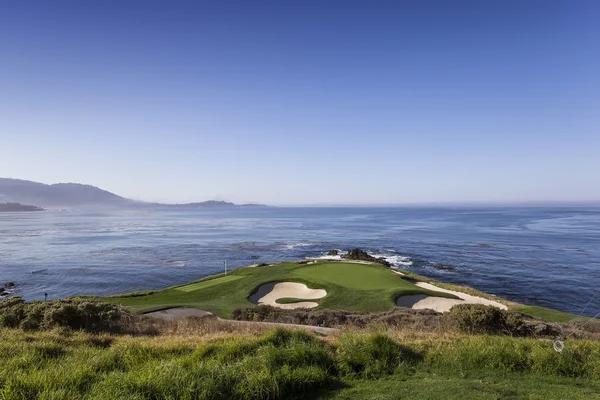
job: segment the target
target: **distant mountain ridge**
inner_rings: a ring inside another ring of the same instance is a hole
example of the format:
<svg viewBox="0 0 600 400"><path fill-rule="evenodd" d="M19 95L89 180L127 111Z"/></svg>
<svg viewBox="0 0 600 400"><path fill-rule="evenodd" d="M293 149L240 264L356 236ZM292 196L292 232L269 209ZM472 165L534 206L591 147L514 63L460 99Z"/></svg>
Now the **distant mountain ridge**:
<svg viewBox="0 0 600 400"><path fill-rule="evenodd" d="M13 203L30 204L40 207L79 207L92 206L127 207L167 206L181 208L213 208L238 207L233 203L222 201L209 201L185 204L169 204L149 203L128 199L91 185L72 183L43 184L38 182L16 179L0 178L0 203Z"/></svg>

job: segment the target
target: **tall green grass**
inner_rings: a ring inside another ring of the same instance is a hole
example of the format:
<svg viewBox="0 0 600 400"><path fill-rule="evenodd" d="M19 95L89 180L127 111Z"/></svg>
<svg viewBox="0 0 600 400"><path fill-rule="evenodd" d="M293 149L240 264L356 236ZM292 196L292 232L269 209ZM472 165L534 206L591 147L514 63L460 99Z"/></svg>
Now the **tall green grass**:
<svg viewBox="0 0 600 400"><path fill-rule="evenodd" d="M329 343L305 332L279 329L257 338L233 337L206 342L183 341L166 337L157 339L62 332L25 333L14 330L0 330L0 399L286 399L313 393L325 393L352 382L373 381L391 376L403 379L426 376L456 379L497 377L513 375L544 378L559 377L564 382L578 384L600 380L600 342L571 340L562 355L553 351L551 341L489 336L462 336L458 339L432 339L402 343L382 334L345 334Z"/></svg>

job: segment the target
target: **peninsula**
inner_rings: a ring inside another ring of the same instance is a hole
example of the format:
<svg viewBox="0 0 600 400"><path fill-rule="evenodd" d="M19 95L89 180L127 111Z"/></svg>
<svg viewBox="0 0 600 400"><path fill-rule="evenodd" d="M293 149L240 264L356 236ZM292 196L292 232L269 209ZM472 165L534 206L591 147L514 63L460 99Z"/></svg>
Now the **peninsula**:
<svg viewBox="0 0 600 400"><path fill-rule="evenodd" d="M25 205L18 203L13 203L10 202L6 203L0 203L0 212L25 212L40 211L44 211L44 209L36 206L29 205Z"/></svg>

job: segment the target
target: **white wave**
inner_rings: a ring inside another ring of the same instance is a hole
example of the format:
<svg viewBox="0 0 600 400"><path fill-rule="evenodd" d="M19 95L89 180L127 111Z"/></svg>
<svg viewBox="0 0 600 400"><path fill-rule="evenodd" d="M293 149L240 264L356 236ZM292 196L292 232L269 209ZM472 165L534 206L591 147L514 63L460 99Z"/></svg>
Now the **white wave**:
<svg viewBox="0 0 600 400"><path fill-rule="evenodd" d="M414 265L411 259L410 261L410 257L394 254L389 254L387 249L385 253L378 253L368 252L368 254L374 257L379 258L383 258L394 266L404 266L406 267ZM395 252L393 249L389 252Z"/></svg>
<svg viewBox="0 0 600 400"><path fill-rule="evenodd" d="M404 256L398 256L393 256L385 257L387 261L389 261L392 265L397 266L404 266L408 267L413 265L413 261L408 257Z"/></svg>
<svg viewBox="0 0 600 400"><path fill-rule="evenodd" d="M323 253L323 254L317 257L309 257L307 258L314 259L335 260L340 260L342 259L342 255L347 253L347 252L342 250L336 249L338 251L338 255L327 255L327 253Z"/></svg>
<svg viewBox="0 0 600 400"><path fill-rule="evenodd" d="M370 255L377 258L383 258L394 266L406 266L404 267L412 266L413 264L409 257L400 255L390 255L386 249L386 253L380 253L366 252ZM313 259L336 260L342 260L342 255L347 254L347 251L336 249L338 251L338 255L327 255L327 253L323 253L317 257L307 257ZM388 251L393 252L393 249Z"/></svg>
<svg viewBox="0 0 600 400"><path fill-rule="evenodd" d="M174 267L180 267L178 268L185 267L187 263L187 261L183 260L171 260L173 261L168 261L169 264Z"/></svg>
<svg viewBox="0 0 600 400"><path fill-rule="evenodd" d="M316 243L310 242L300 242L298 243L286 244L284 245L286 249L291 250L295 249L297 247L307 247L316 245Z"/></svg>

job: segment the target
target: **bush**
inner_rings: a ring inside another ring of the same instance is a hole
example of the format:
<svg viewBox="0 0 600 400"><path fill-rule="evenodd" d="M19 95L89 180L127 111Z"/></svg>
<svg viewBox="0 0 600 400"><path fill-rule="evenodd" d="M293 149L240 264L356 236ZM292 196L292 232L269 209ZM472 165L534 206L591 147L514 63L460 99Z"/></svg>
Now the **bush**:
<svg viewBox="0 0 600 400"><path fill-rule="evenodd" d="M417 310L398 308L389 311L377 313L360 314L345 311L323 310L285 310L265 305L261 305L253 308L240 308L233 311L232 319L236 320L287 323L305 325L328 327L343 326L352 326L363 327L372 323L415 328L427 330L435 329L439 324L440 314L432 310Z"/></svg>
<svg viewBox="0 0 600 400"><path fill-rule="evenodd" d="M499 309L495 307L481 304L460 304L452 307L449 312L445 313L442 318L442 325L447 328L471 334L507 334L521 336L525 336L524 323L521 316Z"/></svg>
<svg viewBox="0 0 600 400"><path fill-rule="evenodd" d="M7 299L0 302L0 327L4 327L13 328L19 327L20 323L24 319L26 314L25 309L26 307L24 299L20 297L12 297Z"/></svg>
<svg viewBox="0 0 600 400"><path fill-rule="evenodd" d="M91 332L120 332L129 326L132 316L120 306L93 300L73 298L69 299L62 299L45 302L36 301L27 303L20 297L14 297L0 302L0 327L14 328L19 327L25 330L46 330L56 328L69 328L75 330L83 330Z"/></svg>
<svg viewBox="0 0 600 400"><path fill-rule="evenodd" d="M420 355L397 343L389 337L381 334L364 336L352 335L345 335L340 338L336 353L339 370L346 375L370 379L377 379L385 375L394 374L398 369L408 367L423 358Z"/></svg>

